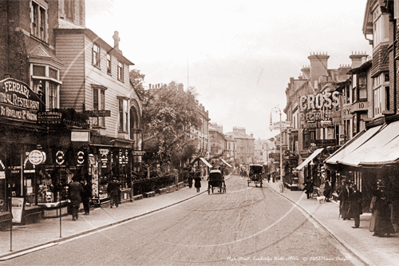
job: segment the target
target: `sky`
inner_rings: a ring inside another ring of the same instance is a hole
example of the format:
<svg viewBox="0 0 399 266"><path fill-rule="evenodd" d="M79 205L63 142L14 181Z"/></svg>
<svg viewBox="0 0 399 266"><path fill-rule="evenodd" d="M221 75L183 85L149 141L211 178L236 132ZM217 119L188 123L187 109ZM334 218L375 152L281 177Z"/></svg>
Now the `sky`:
<svg viewBox="0 0 399 266"><path fill-rule="evenodd" d="M312 53L327 53L330 57L328 61L328 69L335 69L351 63L349 56L354 52L365 52L370 56L372 47L363 35L362 30L366 0L286 0L282 1L270 0L203 0L199 1L183 0L86 0L86 26L113 47L114 42L112 37L115 31L119 31L120 41L119 47L124 56L134 63L130 68L139 70L145 77L145 84L178 82L196 89L199 101L209 112L210 122L223 125L224 133L233 131L233 127L245 127L247 134L253 133L254 137L264 139L277 135L280 131L269 131L271 113L273 122L278 122L280 109L283 121L286 117L283 111L287 104L285 90L291 77L298 78L304 65L309 65L308 56Z"/></svg>

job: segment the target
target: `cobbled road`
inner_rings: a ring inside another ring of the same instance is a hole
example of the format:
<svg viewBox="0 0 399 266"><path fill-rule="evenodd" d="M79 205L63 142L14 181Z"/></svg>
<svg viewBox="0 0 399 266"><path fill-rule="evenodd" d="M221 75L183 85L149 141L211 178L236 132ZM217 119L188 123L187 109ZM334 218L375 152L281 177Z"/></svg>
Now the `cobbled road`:
<svg viewBox="0 0 399 266"><path fill-rule="evenodd" d="M234 176L226 181L227 194L220 194L217 189L213 195L204 194L177 205L105 230L62 243L56 246L28 254L5 262L0 265L165 265L354 265L362 265L331 236L314 221L308 218L305 213L267 187L267 181L261 189L252 183L248 186L245 178Z"/></svg>

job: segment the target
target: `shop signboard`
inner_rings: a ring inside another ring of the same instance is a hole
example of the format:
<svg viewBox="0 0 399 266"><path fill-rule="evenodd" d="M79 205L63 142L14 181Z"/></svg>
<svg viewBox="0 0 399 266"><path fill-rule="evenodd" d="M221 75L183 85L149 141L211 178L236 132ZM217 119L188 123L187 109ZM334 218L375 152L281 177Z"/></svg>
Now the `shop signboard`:
<svg viewBox="0 0 399 266"><path fill-rule="evenodd" d="M12 222L15 223L22 223L22 217L25 203L23 197L13 197L12 200Z"/></svg>
<svg viewBox="0 0 399 266"><path fill-rule="evenodd" d="M306 128L310 129L315 128L332 128L338 123L340 123L341 119L339 96L339 92L336 91L332 92L324 91L323 93L319 93L315 95L307 95L301 96L300 101L300 117L301 123L302 128Z"/></svg>
<svg viewBox="0 0 399 266"><path fill-rule="evenodd" d="M38 112L38 117L37 115L38 120L38 124L50 125L54 125L61 124L62 122L62 113L53 111L48 111L44 112Z"/></svg>
<svg viewBox="0 0 399 266"><path fill-rule="evenodd" d="M37 114L39 110L41 105L41 101L39 97L23 82L15 79L9 78L0 81L0 117L13 120L36 123L38 119Z"/></svg>
<svg viewBox="0 0 399 266"><path fill-rule="evenodd" d="M109 110L87 110L83 112L85 113L90 117L110 117L111 115L111 111Z"/></svg>

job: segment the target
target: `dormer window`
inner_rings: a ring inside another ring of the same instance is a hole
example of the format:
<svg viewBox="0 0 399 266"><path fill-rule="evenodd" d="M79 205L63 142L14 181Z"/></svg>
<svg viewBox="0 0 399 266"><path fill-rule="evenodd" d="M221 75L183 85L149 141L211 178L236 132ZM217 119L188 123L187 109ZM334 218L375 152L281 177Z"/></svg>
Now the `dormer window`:
<svg viewBox="0 0 399 266"><path fill-rule="evenodd" d="M124 77L123 76L124 68L122 63L118 61L117 74L117 76L118 80L123 82Z"/></svg>

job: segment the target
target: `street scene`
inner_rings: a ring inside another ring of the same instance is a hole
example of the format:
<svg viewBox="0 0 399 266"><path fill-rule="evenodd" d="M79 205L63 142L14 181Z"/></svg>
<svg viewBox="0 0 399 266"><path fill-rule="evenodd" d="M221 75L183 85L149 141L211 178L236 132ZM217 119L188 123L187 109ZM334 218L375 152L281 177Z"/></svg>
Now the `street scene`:
<svg viewBox="0 0 399 266"><path fill-rule="evenodd" d="M399 265L399 63L399 0L273 1L218 1L38 0L0 0L0 265Z"/></svg>

